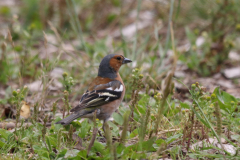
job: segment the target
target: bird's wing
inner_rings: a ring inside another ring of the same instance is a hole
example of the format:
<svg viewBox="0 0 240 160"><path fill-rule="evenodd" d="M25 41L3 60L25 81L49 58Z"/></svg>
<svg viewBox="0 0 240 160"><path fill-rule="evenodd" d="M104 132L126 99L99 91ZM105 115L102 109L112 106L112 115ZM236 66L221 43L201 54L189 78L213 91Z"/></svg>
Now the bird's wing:
<svg viewBox="0 0 240 160"><path fill-rule="evenodd" d="M74 108L69 111L73 112L77 112L84 109L86 111L92 112L100 106L106 104L110 102L118 99L121 97L124 87L122 83L120 81L114 80L115 81L111 81L105 84L101 84L94 86L94 89L90 91L85 92L82 97L80 101L80 104L78 105Z"/></svg>

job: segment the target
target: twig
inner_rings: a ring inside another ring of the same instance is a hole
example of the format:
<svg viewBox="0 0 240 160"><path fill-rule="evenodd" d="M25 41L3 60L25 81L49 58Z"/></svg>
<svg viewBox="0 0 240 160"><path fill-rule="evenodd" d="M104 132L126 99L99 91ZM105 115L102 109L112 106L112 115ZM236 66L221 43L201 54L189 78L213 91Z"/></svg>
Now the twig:
<svg viewBox="0 0 240 160"><path fill-rule="evenodd" d="M111 157L113 158L113 152L112 141L112 137L110 128L107 122L106 122L102 125L104 125L104 129L105 135L107 142L107 146L109 149Z"/></svg>
<svg viewBox="0 0 240 160"><path fill-rule="evenodd" d="M174 129L164 130L157 133L157 135L163 134L171 132L173 132L181 130L180 128L178 129Z"/></svg>
<svg viewBox="0 0 240 160"><path fill-rule="evenodd" d="M91 140L88 147L87 155L88 155L93 145L97 135L98 130L96 122L96 114L97 110L95 110L93 119L94 127Z"/></svg>

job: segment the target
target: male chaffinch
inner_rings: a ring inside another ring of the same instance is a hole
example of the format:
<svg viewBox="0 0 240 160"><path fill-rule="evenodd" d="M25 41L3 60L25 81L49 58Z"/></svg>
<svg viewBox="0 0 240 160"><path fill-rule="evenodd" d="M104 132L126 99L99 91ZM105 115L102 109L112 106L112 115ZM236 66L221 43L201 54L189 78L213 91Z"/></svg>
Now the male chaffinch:
<svg viewBox="0 0 240 160"><path fill-rule="evenodd" d="M96 117L100 120L104 120L104 124L111 116L116 110L119 106L124 97L125 93L125 86L119 73L118 72L123 63L124 64L132 62L131 60L121 55L113 54L109 54L103 58L99 66L98 75L90 84L87 91L83 94L79 104L74 108L71 109L72 114L58 122L56 124L68 125L74 120L80 117L84 118L88 118L92 119L96 110Z"/></svg>

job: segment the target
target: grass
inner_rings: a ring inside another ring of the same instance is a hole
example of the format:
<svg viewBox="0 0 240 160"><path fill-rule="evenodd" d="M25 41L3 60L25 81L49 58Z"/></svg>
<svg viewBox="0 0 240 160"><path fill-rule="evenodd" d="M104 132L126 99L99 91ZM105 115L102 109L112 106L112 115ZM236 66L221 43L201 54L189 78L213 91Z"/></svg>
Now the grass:
<svg viewBox="0 0 240 160"><path fill-rule="evenodd" d="M123 1L95 2L67 0L66 2L34 1L24 0L20 8L19 17L13 14L13 9L5 6L0 8L0 14L12 22L8 24L7 36L1 36L0 68L3 72L0 76L1 88L4 88L5 94L1 101L2 106L10 105L16 112L15 119L10 118L17 127L4 126L6 120L1 115L0 146L1 159L123 159L156 159L169 157L173 159L239 159L239 123L240 117L238 113L240 105L240 100L216 87L213 93L207 92L204 84L194 83L189 89L188 103L175 98L174 80L173 76L178 62L181 61L194 71L203 76L215 73L218 66L225 63L221 57L216 57L211 50L211 44L222 43L225 48L220 50L224 58L231 48L238 48L231 44L236 36L237 29L231 32L227 29L238 25L232 21L231 17L237 18L233 12L227 14L229 10L235 12L238 1L232 0L224 7L226 0L212 3L213 9L210 16L206 18L206 3L192 2L185 6L185 0L167 2L166 9L157 2L151 2L157 17L162 17L163 28L154 20L152 29L138 30L133 38L127 38L122 35L113 39L106 36L120 25L120 31L128 24L132 22L137 26L143 11L148 11L149 6L142 1L127 2ZM106 132L101 129L102 122L95 118L93 124L85 120L75 121L65 127L53 124L69 114L69 110L87 88L88 83L97 73L97 68L101 59L106 55L115 52L133 60L133 64L122 67L120 71L125 83L127 90L124 101L117 112L113 114L113 121L109 121L105 126ZM21 100L31 101L31 116L27 120L21 119ZM51 77L51 71L55 68L62 68L63 72L57 79L63 87L52 90L48 89L54 85L56 78ZM23 85L36 81L41 79L42 91L33 92ZM190 41L190 50L182 54L177 48L182 38ZM204 144L193 149L192 145L203 140L207 141L216 138L220 146ZM236 153L230 153L225 150L221 138L236 148ZM201 46L195 46L196 39L200 36L204 37L206 42ZM181 26L186 26L186 37L179 34ZM100 32L104 33L104 28L100 26L109 26L104 36L99 36ZM67 14L55 11L56 7L62 8ZM215 26L210 27L213 22L221 24L221 29ZM210 57L206 67L200 63ZM225 22L218 18L222 13L227 21ZM173 51L173 57L167 55L168 49ZM136 16L132 19L130 13L136 11ZM204 53L198 58L200 50ZM106 7L99 10L100 5ZM163 29L167 31L159 35ZM220 38L224 33L224 41ZM196 24L200 27L190 27ZM190 20L197 19L190 24ZM41 11L38 7L41 2ZM26 126L27 122L32 126ZM55 17L59 17L58 22ZM227 31L222 33L222 29ZM212 70L208 69L209 65Z"/></svg>

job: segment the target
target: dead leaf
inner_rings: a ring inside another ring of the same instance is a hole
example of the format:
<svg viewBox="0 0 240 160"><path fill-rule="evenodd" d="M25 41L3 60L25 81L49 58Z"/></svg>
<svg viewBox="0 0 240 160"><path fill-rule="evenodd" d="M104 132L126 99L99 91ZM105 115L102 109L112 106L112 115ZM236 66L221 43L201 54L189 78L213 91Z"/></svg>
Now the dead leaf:
<svg viewBox="0 0 240 160"><path fill-rule="evenodd" d="M191 146L191 149L194 150L197 148L200 148L204 146L207 147L205 146L209 147L210 145L211 144L219 148L222 148L223 145L224 149L224 150L228 152L232 155L236 154L236 150L237 150L234 146L229 144L224 144L227 143L225 139L221 138L222 146L219 144L217 139L215 138L209 138L209 142L205 141L207 140L200 141L196 143Z"/></svg>
<svg viewBox="0 0 240 160"><path fill-rule="evenodd" d="M84 149L82 145L82 140L77 134L73 134L73 137L72 137L75 143L74 149L81 150L83 150Z"/></svg>
<svg viewBox="0 0 240 160"><path fill-rule="evenodd" d="M22 105L23 104L21 108L20 115L22 117L26 119L30 117L31 113L30 115L31 111L30 113L30 107L28 103L24 101L22 101Z"/></svg>

